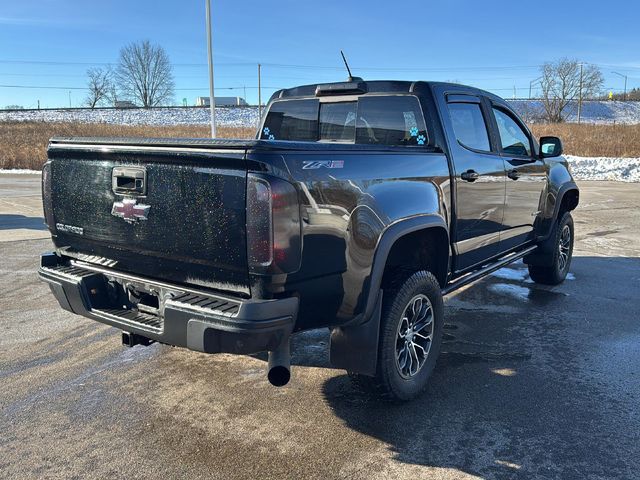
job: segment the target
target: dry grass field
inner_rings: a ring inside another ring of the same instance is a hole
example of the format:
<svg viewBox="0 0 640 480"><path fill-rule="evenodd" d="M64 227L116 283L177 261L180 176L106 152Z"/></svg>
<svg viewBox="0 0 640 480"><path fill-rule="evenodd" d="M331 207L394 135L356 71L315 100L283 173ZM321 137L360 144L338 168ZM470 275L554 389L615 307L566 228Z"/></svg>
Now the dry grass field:
<svg viewBox="0 0 640 480"><path fill-rule="evenodd" d="M0 169L40 169L46 160L46 150L49 139L55 136L109 136L132 137L157 137L200 138L210 136L210 130L208 126L124 126L104 124L58 123L32 122L0 122ZM255 130L250 128L218 127L218 136L224 138L250 138L255 134Z"/></svg>
<svg viewBox="0 0 640 480"><path fill-rule="evenodd" d="M49 138L56 136L104 136L177 137L188 138L209 137L209 126L122 126L107 124L55 123L33 122L0 122L0 169L11 169L18 168L39 169L46 160L46 149ZM549 135L559 136L564 140L565 153L582 156L627 157L640 157L640 125L535 124L531 127L536 136ZM252 138L255 131L251 128L219 127L219 136L225 138Z"/></svg>
<svg viewBox="0 0 640 480"><path fill-rule="evenodd" d="M640 157L640 125L616 125L568 124L534 124L530 126L536 137L551 135L561 137L566 154L590 157Z"/></svg>

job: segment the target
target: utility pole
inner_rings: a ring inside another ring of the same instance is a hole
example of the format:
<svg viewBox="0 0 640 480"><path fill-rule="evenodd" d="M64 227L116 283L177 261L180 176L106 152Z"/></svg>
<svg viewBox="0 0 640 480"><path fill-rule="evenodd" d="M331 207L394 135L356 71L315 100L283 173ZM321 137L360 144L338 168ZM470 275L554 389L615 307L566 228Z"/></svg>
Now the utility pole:
<svg viewBox="0 0 640 480"><path fill-rule="evenodd" d="M513 89L514 94L513 96L514 101L517 97L516 91L516 87L514 84Z"/></svg>
<svg viewBox="0 0 640 480"><path fill-rule="evenodd" d="M247 101L246 90L246 86L247 85L243 86L244 98L246 104Z"/></svg>
<svg viewBox="0 0 640 480"><path fill-rule="evenodd" d="M209 76L210 104L211 128L211 137L216 138L216 126L215 107L214 84L213 48L211 25L211 0L205 0L206 5L206 17L207 39L208 60Z"/></svg>
<svg viewBox="0 0 640 480"><path fill-rule="evenodd" d="M262 111L261 90L261 65L259 62L258 67L258 95L259 113L259 117L260 119L262 115Z"/></svg>
<svg viewBox="0 0 640 480"><path fill-rule="evenodd" d="M583 65L584 64L580 63L580 71L579 92L579 97L578 110L577 121L579 125L581 122L581 114L583 98L582 91L583 93Z"/></svg>
<svg viewBox="0 0 640 480"><path fill-rule="evenodd" d="M69 96L69 108L72 108L71 93L71 91L68 92Z"/></svg>
<svg viewBox="0 0 640 480"><path fill-rule="evenodd" d="M543 77L539 77L535 79L531 81L530 80L529 95L529 99L533 98L532 97L532 87L533 85L541 80L542 80Z"/></svg>
<svg viewBox="0 0 640 480"><path fill-rule="evenodd" d="M617 72L612 72L612 73L624 78L624 95L623 97L625 102L627 99L627 75L624 75Z"/></svg>

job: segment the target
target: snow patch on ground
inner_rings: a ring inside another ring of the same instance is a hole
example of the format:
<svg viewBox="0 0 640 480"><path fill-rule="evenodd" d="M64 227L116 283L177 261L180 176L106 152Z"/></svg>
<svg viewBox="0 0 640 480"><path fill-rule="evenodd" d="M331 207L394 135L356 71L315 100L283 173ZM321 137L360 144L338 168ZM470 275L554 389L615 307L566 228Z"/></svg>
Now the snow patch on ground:
<svg viewBox="0 0 640 480"><path fill-rule="evenodd" d="M490 274L493 276L501 279L508 280L521 281L525 280L528 276L528 272L526 268L524 269L502 268Z"/></svg>
<svg viewBox="0 0 640 480"><path fill-rule="evenodd" d="M570 155L564 155L569 163L572 173L577 180L607 180L631 182L640 182L640 158L622 158L600 157L582 157Z"/></svg>
<svg viewBox="0 0 640 480"><path fill-rule="evenodd" d="M136 108L134 109L110 109L38 110L12 111L0 111L0 121L26 121L100 123L126 125L155 125L159 126L176 125L210 125L210 114L208 108L158 108L148 109ZM258 107L221 107L216 109L216 120L218 125L233 127L256 127L259 119Z"/></svg>
<svg viewBox="0 0 640 480"><path fill-rule="evenodd" d="M640 123L640 102L632 101L627 102L619 101L584 101L582 106L581 117L581 122L595 124L636 124ZM540 122L544 121L544 109L541 100L507 100L516 111L528 122ZM565 113L567 122L577 122L578 101L569 104Z"/></svg>
<svg viewBox="0 0 640 480"><path fill-rule="evenodd" d="M209 125L209 108L175 107L172 108L136 109L117 109L109 108L93 109L0 111L0 121L43 121L50 122L59 121L93 123L109 123L125 125ZM602 124L640 124L640 102L602 101L584 101L580 120L585 123ZM255 127L258 122L258 107L217 107L217 123L224 126ZM507 100L526 121L538 122L543 120L544 110L540 100ZM577 101L567 106L567 122L577 122Z"/></svg>
<svg viewBox="0 0 640 480"><path fill-rule="evenodd" d="M488 286L488 288L492 291L496 293L513 297L520 300L527 300L530 290L527 288L516 285L499 283Z"/></svg>
<svg viewBox="0 0 640 480"><path fill-rule="evenodd" d="M0 169L0 174L35 174L40 175L41 171L37 170L21 169Z"/></svg>

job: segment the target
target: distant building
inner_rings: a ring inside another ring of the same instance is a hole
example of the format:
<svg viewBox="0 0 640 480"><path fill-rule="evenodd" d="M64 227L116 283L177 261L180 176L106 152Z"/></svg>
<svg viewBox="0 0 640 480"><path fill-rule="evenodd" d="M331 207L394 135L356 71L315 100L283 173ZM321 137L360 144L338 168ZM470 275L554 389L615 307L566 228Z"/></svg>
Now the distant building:
<svg viewBox="0 0 640 480"><path fill-rule="evenodd" d="M117 101L117 99L114 103L114 107L123 109L126 108L136 108L136 106L133 102L129 101Z"/></svg>
<svg viewBox="0 0 640 480"><path fill-rule="evenodd" d="M248 105L245 99L241 97L215 97L215 106L246 106ZM196 97L196 106L204 107L208 107L210 104L210 97Z"/></svg>

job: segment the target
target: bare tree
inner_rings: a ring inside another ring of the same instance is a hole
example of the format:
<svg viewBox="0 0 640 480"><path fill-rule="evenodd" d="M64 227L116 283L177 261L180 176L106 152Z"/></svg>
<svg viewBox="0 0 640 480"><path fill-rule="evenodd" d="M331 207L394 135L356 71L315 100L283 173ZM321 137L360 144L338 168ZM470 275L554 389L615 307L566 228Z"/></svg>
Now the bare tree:
<svg viewBox="0 0 640 480"><path fill-rule="evenodd" d="M112 72L110 68L91 68L87 70L88 84L89 93L84 103L91 108L94 108L109 99L109 93L112 88Z"/></svg>
<svg viewBox="0 0 640 480"><path fill-rule="evenodd" d="M566 116L565 111L569 104L579 98L581 92L583 98L590 98L596 96L602 88L604 81L602 73L595 65L583 65L581 74L581 63L577 60L564 58L552 63L548 62L541 67L542 79L540 83L542 91L542 101L545 112L546 119L551 122L563 122Z"/></svg>
<svg viewBox="0 0 640 480"><path fill-rule="evenodd" d="M174 83L171 64L167 54L161 46L152 44L147 40L141 42L129 44L121 49L119 61L115 76L120 98L125 98L146 107L155 107L172 100Z"/></svg>

